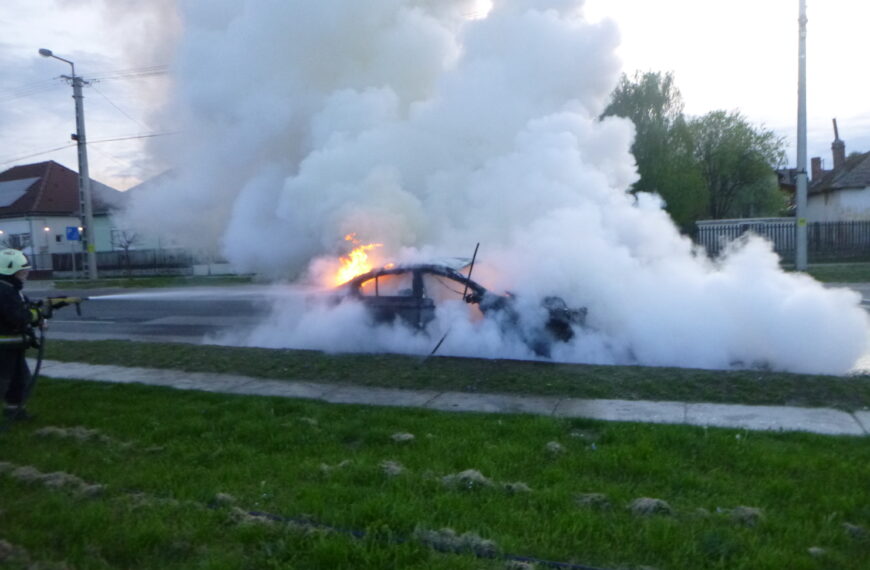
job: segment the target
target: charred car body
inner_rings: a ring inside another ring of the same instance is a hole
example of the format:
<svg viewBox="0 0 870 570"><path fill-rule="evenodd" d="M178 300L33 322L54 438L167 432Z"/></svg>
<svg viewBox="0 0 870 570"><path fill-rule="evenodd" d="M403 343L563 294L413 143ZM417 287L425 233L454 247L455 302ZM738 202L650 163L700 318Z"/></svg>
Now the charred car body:
<svg viewBox="0 0 870 570"><path fill-rule="evenodd" d="M549 357L553 342L569 342L574 336L574 326L584 326L587 308L569 308L562 298L554 296L545 297L539 305L545 313L543 324L527 323L517 306L517 298L509 293L502 295L494 293L447 264L407 264L376 269L355 277L340 287L337 299L350 298L364 304L375 323L391 323L400 320L415 330L423 331L435 317L437 300L456 295L462 296L465 302L477 306L484 317L495 319L504 333L516 335L539 356Z"/></svg>

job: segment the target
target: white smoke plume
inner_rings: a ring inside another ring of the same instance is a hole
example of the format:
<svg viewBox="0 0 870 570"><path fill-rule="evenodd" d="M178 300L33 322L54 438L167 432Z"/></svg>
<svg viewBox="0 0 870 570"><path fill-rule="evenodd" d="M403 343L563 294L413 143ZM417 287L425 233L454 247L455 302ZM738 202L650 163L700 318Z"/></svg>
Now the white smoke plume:
<svg viewBox="0 0 870 570"><path fill-rule="evenodd" d="M166 117L186 134L163 154L178 165L162 186L136 196L132 218L159 222L167 233L196 247L219 243L223 253L239 269L279 279L309 274L343 253L344 235L354 233L363 242L378 242L376 262L470 254L476 241L482 244L475 278L495 292L508 289L529 300L558 294L572 306L589 307L588 328L553 353L556 360L723 368L758 365L793 371L843 373L850 369L870 343L870 323L854 292L826 289L808 277L783 273L769 245L755 238L734 247L720 260L710 261L677 232L656 196L633 197L625 191L637 177L630 149L634 128L626 120L597 120L619 75L618 32L610 22L592 24L583 19L583 0L318 0L194 0L178 5L183 28L174 68L174 102ZM487 320L472 320L458 299L441 305L430 335L412 334L402 325L368 328L363 308L348 302L328 310L303 303L281 303L268 323L248 342L259 345L427 353L443 332L451 331L440 353L497 357L533 357L531 351Z"/></svg>

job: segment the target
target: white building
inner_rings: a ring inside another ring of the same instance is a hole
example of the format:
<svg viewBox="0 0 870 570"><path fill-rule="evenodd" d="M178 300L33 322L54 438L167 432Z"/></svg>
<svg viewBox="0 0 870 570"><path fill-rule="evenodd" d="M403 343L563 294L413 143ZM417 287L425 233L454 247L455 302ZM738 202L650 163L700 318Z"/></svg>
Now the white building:
<svg viewBox="0 0 870 570"><path fill-rule="evenodd" d="M78 183L78 173L52 161L16 166L0 173L0 247L10 247L20 249L29 255L36 271L52 270L52 256L58 254L79 254L83 252L80 236L83 220L81 216ZM111 210L121 207L125 197L123 193L92 180L92 200L94 224L95 251L111 251L114 247L112 239L113 231L110 215Z"/></svg>
<svg viewBox="0 0 870 570"><path fill-rule="evenodd" d="M825 222L870 221L870 152L853 155L847 158L843 141L835 133L835 139L832 145L833 165L832 170L822 170L822 159L817 157L812 159L812 182L808 188L807 215L808 222Z"/></svg>

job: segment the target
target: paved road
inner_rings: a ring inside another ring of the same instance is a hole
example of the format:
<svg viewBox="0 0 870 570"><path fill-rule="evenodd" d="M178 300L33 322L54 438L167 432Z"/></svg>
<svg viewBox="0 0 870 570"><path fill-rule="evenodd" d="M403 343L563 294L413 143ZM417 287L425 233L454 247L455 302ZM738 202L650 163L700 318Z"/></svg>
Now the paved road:
<svg viewBox="0 0 870 570"><path fill-rule="evenodd" d="M824 285L829 288L849 288L857 292L862 295L862 305L870 311L870 283L828 283Z"/></svg>
<svg viewBox="0 0 870 570"><path fill-rule="evenodd" d="M90 296L90 300L81 304L81 316L77 315L74 307L66 307L56 312L50 322L47 333L50 338L77 340L123 339L142 341L187 342L197 343L210 336L229 330L244 332L253 328L267 316L272 304L281 291L272 286L239 286L235 287L206 287L148 290L84 290L80 291L43 289L27 287L26 291L32 299L49 296Z"/></svg>
<svg viewBox="0 0 870 570"><path fill-rule="evenodd" d="M852 289L858 292L862 295L862 303L864 307L870 310L870 283L853 283L851 284L840 284L837 286L847 287Z"/></svg>
<svg viewBox="0 0 870 570"><path fill-rule="evenodd" d="M243 333L252 329L266 318L274 301L283 297L305 295L311 292L291 285L204 287L141 290L113 289L72 291L51 289L51 283L31 282L25 290L33 299L53 295L90 296L92 300L82 304L82 316L77 316L73 306L57 311L47 332L50 338L77 340L124 339L140 341L201 343L205 339L229 330ZM870 283L855 284L830 284L831 287L850 287L863 295L864 306L870 310Z"/></svg>

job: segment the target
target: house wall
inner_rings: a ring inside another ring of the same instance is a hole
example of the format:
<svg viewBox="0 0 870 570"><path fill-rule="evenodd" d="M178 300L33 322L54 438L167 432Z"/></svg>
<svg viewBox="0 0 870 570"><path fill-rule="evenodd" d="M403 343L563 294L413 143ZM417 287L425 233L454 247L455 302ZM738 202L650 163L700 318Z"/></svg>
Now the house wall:
<svg viewBox="0 0 870 570"><path fill-rule="evenodd" d="M31 225L26 219L5 219L0 221L0 243L4 248L18 246L22 236L27 236L27 240L30 241Z"/></svg>
<svg viewBox="0 0 870 570"><path fill-rule="evenodd" d="M29 253L43 254L60 253L69 253L72 245L80 245L76 242L71 242L66 239L66 227L70 226L74 227L79 225L79 218L60 216L42 216L32 217L4 219L0 220L0 228L3 245L22 247L27 243L22 240L29 241L29 246L25 251Z"/></svg>
<svg viewBox="0 0 870 570"><path fill-rule="evenodd" d="M807 208L807 218L809 222L859 221L870 220L870 186L863 189L849 189L812 195L808 197Z"/></svg>
<svg viewBox="0 0 870 570"><path fill-rule="evenodd" d="M76 217L47 217L45 218L33 218L33 228L35 244L35 252L52 254L57 253L68 253L81 251L81 242L76 240L67 240L66 227L78 227L81 221ZM46 232L45 228L50 228Z"/></svg>
<svg viewBox="0 0 870 570"><path fill-rule="evenodd" d="M94 216L94 231L95 251L111 251L115 249L112 237L113 222L111 216L103 216Z"/></svg>
<svg viewBox="0 0 870 570"><path fill-rule="evenodd" d="M67 240L66 227L79 227L80 221L78 217L64 216L40 216L38 217L28 217L0 219L0 247L19 247L32 258L38 269L51 269L51 254L66 254L83 252L81 240ZM112 251L111 233L112 223L110 217L101 215L94 218L94 231L95 251Z"/></svg>

